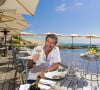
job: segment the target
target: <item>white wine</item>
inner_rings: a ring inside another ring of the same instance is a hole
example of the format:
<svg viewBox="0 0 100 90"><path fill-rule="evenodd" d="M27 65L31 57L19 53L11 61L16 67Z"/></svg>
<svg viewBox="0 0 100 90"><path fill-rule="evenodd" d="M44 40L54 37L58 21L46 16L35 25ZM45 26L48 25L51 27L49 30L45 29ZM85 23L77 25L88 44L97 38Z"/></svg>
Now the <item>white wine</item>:
<svg viewBox="0 0 100 90"><path fill-rule="evenodd" d="M41 51L42 50L38 49L36 51L39 55Z"/></svg>
<svg viewBox="0 0 100 90"><path fill-rule="evenodd" d="M38 76L35 82L35 83L30 86L29 90L40 90L40 87L39 89L38 84L41 78L42 77Z"/></svg>

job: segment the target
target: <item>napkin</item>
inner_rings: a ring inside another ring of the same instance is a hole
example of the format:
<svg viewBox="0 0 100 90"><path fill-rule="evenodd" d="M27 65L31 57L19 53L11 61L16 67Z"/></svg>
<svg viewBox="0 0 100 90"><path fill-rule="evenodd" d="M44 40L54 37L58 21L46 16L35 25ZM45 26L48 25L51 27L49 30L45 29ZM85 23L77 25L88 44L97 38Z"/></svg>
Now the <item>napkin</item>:
<svg viewBox="0 0 100 90"><path fill-rule="evenodd" d="M39 86L41 90L48 90L52 87L42 84L37 85Z"/></svg>
<svg viewBox="0 0 100 90"><path fill-rule="evenodd" d="M56 82L54 81L43 79L41 79L40 82L40 84L48 85L49 86L53 86L51 87L55 86Z"/></svg>
<svg viewBox="0 0 100 90"><path fill-rule="evenodd" d="M30 86L30 84L23 84L22 86L21 84L19 90L28 90Z"/></svg>
<svg viewBox="0 0 100 90"><path fill-rule="evenodd" d="M83 90L91 90L91 87L83 87Z"/></svg>
<svg viewBox="0 0 100 90"><path fill-rule="evenodd" d="M52 87L44 84L40 84L38 85L41 89L42 90L48 90ZM28 90L31 84L23 84L22 86L21 84L19 90Z"/></svg>

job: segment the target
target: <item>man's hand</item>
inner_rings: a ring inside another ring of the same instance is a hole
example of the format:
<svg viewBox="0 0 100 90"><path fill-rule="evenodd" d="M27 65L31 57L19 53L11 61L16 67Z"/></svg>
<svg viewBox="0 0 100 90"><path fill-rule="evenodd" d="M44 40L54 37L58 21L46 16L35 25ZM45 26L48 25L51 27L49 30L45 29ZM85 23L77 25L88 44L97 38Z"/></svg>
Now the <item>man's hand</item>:
<svg viewBox="0 0 100 90"><path fill-rule="evenodd" d="M29 69L33 67L33 61L29 61L27 65Z"/></svg>
<svg viewBox="0 0 100 90"><path fill-rule="evenodd" d="M45 73L47 73L47 71L45 70L39 73L40 78L41 77L44 77Z"/></svg>
<svg viewBox="0 0 100 90"><path fill-rule="evenodd" d="M33 61L36 62L39 60L40 54L36 53L33 55Z"/></svg>

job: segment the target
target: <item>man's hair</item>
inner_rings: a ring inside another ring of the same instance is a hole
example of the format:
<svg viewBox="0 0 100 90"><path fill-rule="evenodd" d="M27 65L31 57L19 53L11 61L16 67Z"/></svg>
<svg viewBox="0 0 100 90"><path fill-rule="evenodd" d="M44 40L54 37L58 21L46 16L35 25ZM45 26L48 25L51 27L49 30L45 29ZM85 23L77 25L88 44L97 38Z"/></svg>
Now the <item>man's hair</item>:
<svg viewBox="0 0 100 90"><path fill-rule="evenodd" d="M54 34L48 34L46 37L46 41L48 37L49 39L49 37L55 39L56 40L55 44L57 44L58 40L56 35Z"/></svg>

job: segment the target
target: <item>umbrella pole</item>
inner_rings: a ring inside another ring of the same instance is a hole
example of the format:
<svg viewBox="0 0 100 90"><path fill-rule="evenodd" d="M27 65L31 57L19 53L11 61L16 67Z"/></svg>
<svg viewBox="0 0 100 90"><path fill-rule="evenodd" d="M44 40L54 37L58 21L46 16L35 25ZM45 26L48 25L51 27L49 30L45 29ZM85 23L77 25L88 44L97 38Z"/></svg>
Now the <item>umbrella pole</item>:
<svg viewBox="0 0 100 90"><path fill-rule="evenodd" d="M72 42L71 49L73 49L73 36L72 38Z"/></svg>
<svg viewBox="0 0 100 90"><path fill-rule="evenodd" d="M21 42L21 35L19 33L19 47L21 47L20 40Z"/></svg>
<svg viewBox="0 0 100 90"><path fill-rule="evenodd" d="M90 48L91 46L91 36L90 38Z"/></svg>
<svg viewBox="0 0 100 90"><path fill-rule="evenodd" d="M5 49L4 56L7 56L7 50L6 39L7 32L8 31L4 30L4 34L5 40Z"/></svg>
<svg viewBox="0 0 100 90"><path fill-rule="evenodd" d="M12 35L10 38L10 50L12 47Z"/></svg>

